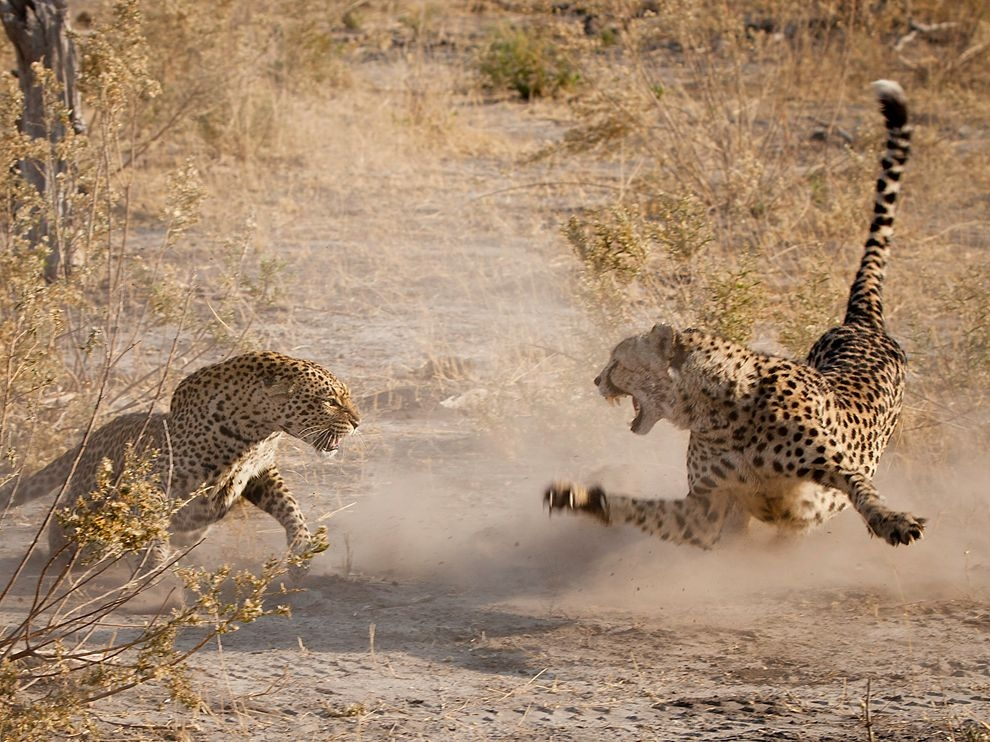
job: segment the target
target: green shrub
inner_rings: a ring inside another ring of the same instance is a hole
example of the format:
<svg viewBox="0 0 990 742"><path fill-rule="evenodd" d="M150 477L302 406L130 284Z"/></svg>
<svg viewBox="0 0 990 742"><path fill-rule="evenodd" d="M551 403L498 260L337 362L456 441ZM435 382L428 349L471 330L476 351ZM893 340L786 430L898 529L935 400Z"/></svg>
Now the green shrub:
<svg viewBox="0 0 990 742"><path fill-rule="evenodd" d="M512 90L524 100L554 95L572 87L581 79L574 58L563 46L539 31L530 29L500 28L495 32L481 56L480 69L486 88L497 90Z"/></svg>

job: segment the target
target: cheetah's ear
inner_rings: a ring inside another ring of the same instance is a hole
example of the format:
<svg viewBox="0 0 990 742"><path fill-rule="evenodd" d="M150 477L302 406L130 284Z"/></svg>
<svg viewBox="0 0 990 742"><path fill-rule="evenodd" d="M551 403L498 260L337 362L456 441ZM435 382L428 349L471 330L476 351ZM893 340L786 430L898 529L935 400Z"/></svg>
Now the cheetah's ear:
<svg viewBox="0 0 990 742"><path fill-rule="evenodd" d="M679 333L671 326L663 323L657 323L650 332L650 339L655 345L659 353L666 358L670 368L679 369L685 359L687 352Z"/></svg>

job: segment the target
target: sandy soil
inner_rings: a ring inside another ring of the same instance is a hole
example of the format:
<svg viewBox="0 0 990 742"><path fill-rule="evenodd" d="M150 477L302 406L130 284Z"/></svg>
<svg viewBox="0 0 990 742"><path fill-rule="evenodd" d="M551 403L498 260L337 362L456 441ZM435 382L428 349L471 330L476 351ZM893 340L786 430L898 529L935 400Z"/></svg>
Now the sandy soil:
<svg viewBox="0 0 990 742"><path fill-rule="evenodd" d="M569 292L571 263L557 231L567 211L589 195L580 189L530 185L562 179L549 162L526 163L520 157L560 135L559 111L549 104L471 106L457 112L461 147L436 144L381 110L402 105L405 66L386 70L368 67L368 79L328 101L313 132L318 152L299 172L280 175L262 219L273 251L287 262L293 287L286 307L267 316L271 347L322 362L348 380L366 410L365 424L331 463L290 444L285 447L286 468L312 522L327 514L333 548L317 559L289 619L266 617L194 656L195 681L210 708L197 712L170 708L159 689L146 687L106 706L106 718L183 739L676 740L970 740L990 735L990 508L985 498L988 469L981 461L939 472L919 471L894 451L884 461L880 488L891 501L930 518L930 533L922 543L896 550L870 539L855 514L846 512L821 531L786 544L758 527L745 539L705 553L668 546L640 534L541 511L541 490L554 475L600 480L671 498L684 493L684 435L661 426L645 439L628 434L629 409L615 410L597 399L590 380L626 327L604 337L593 332ZM210 533L203 560L263 557L282 540L273 523L244 509ZM10 558L17 539L0 544L0 557Z"/></svg>

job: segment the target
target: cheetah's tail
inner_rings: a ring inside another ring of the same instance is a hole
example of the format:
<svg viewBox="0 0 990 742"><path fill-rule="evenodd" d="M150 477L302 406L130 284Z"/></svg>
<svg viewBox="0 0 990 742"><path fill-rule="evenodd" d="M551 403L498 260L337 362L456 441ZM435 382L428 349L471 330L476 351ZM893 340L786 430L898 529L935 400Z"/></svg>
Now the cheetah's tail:
<svg viewBox="0 0 990 742"><path fill-rule="evenodd" d="M873 83L873 89L878 98L887 129L886 147L881 160L882 172L877 182L874 214L860 267L851 288L844 324L864 325L882 332L885 326L882 301L883 282L888 258L901 176L910 151L911 128L907 122L908 117L906 97L900 84L889 80L880 80Z"/></svg>

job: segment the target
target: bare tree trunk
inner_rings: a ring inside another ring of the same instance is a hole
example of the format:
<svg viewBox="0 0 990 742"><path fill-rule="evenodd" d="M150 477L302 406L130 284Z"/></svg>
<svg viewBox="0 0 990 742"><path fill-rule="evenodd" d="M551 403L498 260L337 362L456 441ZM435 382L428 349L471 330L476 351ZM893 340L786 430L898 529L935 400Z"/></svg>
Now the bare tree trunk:
<svg viewBox="0 0 990 742"><path fill-rule="evenodd" d="M31 245L39 249L46 244L48 252L45 267L45 279L52 281L69 272L74 260L71 245L61 228L69 214L65 195L71 184L58 182L55 177L68 171L68 165L58 156L54 145L63 140L66 134L63 122L46 109L44 88L37 78L33 65L39 63L53 71L73 130L77 133L84 133L77 82L77 60L75 46L69 33L67 0L0 0L0 19L16 50L19 82L24 98L23 115L19 123L20 130L35 139L45 138L52 144L51 155L47 160L25 159L20 162L21 174L50 205L40 213L28 238Z"/></svg>

